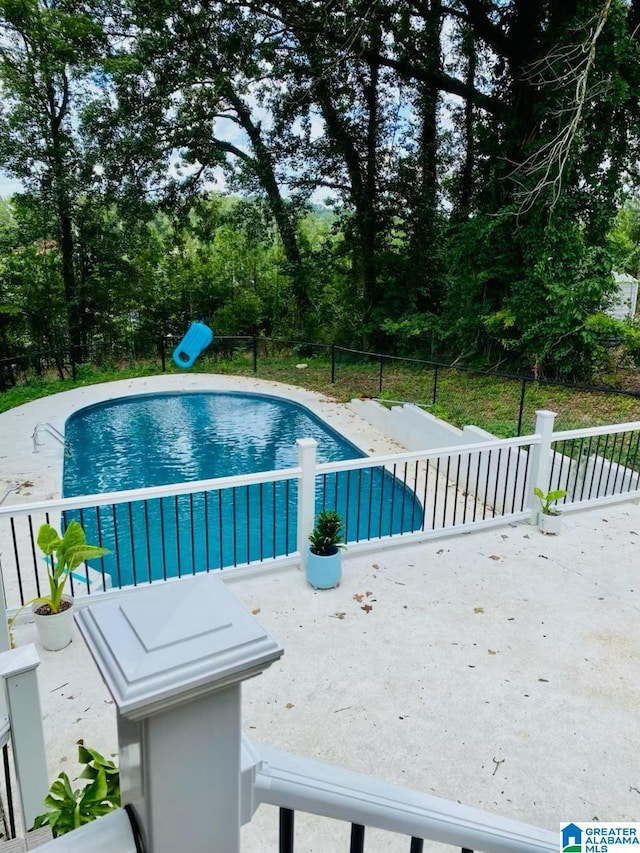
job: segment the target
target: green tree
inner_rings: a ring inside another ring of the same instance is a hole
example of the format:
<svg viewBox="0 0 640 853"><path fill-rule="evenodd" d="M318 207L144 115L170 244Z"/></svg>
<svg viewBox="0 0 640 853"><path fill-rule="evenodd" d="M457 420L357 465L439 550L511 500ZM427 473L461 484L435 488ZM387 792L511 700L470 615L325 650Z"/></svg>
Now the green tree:
<svg viewBox="0 0 640 853"><path fill-rule="evenodd" d="M71 345L78 348L82 342L82 312L78 295L74 257L73 204L83 179L87 181L86 166L82 161L81 144L74 123L74 104L79 99L82 82L104 48L104 34L93 18L93 10L89 4L68 0L46 3L35 0L0 0L0 89L3 99L0 132L0 163L8 173L23 180L30 192L48 204L55 217L59 242Z"/></svg>

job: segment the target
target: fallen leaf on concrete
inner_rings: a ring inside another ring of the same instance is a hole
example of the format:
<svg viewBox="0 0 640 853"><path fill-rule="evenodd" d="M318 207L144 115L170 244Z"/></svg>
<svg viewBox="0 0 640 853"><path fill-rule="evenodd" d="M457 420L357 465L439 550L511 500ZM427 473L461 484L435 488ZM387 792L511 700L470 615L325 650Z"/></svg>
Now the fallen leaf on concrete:
<svg viewBox="0 0 640 853"><path fill-rule="evenodd" d="M374 594L370 591L368 591L365 593L366 597L370 597Z"/></svg>
<svg viewBox="0 0 640 853"><path fill-rule="evenodd" d="M354 594L353 596L353 600L355 600L358 602L362 602L363 598L364 600L364 595L362 594Z"/></svg>
<svg viewBox="0 0 640 853"><path fill-rule="evenodd" d="M483 607L475 607L474 609L474 613L480 614L485 612Z"/></svg>
<svg viewBox="0 0 640 853"><path fill-rule="evenodd" d="M395 584L398 585L407 585L403 582L395 581Z"/></svg>
<svg viewBox="0 0 640 853"><path fill-rule="evenodd" d="M261 610L260 608L256 608L251 611L251 613L254 615L260 614Z"/></svg>
<svg viewBox="0 0 640 853"><path fill-rule="evenodd" d="M489 555L489 559L496 561L501 559L502 558L498 555L493 554L495 555Z"/></svg>
<svg viewBox="0 0 640 853"><path fill-rule="evenodd" d="M286 709L290 709L294 707L294 704L289 702L285 706Z"/></svg>
<svg viewBox="0 0 640 853"><path fill-rule="evenodd" d="M497 651L490 649L488 649L488 654L491 655L496 655L497 653Z"/></svg>
<svg viewBox="0 0 640 853"><path fill-rule="evenodd" d="M444 553L444 549L439 549L436 553L439 555L443 553Z"/></svg>
<svg viewBox="0 0 640 853"><path fill-rule="evenodd" d="M379 565L377 563L373 563L375 564L372 564L372 568L377 569L375 570L379 569Z"/></svg>
<svg viewBox="0 0 640 853"><path fill-rule="evenodd" d="M503 534L502 533L501 537L504 541L505 540L509 538L507 534Z"/></svg>
<svg viewBox="0 0 640 853"><path fill-rule="evenodd" d="M373 609L371 605L367 604L366 604L361 607L361 610L365 611L367 614Z"/></svg>
<svg viewBox="0 0 640 853"><path fill-rule="evenodd" d="M549 681L548 679L544 678L538 678L538 681L541 682L548 683Z"/></svg>
<svg viewBox="0 0 640 853"><path fill-rule="evenodd" d="M345 618L346 614L345 612L337 612L334 614L329 614L334 618L336 618L342 620Z"/></svg>

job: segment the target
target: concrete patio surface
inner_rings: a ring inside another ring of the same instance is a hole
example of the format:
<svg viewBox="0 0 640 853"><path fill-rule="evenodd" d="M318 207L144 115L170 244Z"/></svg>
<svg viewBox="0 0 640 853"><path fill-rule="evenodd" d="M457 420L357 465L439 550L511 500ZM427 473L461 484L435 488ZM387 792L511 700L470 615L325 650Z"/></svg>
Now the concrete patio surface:
<svg viewBox="0 0 640 853"><path fill-rule="evenodd" d="M495 813L556 830L561 822L586 820L627 821L640 819L640 580L640 511L636 501L567 515L560 537L546 537L525 522L362 555L345 553L341 587L320 593L309 587L299 569L229 581L231 590L285 648L283 659L244 687L244 730L256 740ZM114 706L77 631L73 643L60 653L38 650L43 661L38 669L50 774L77 773L75 742L80 738L108 756L117 754ZM309 820L307 834L300 816L296 853L331 853L348 830L329 821ZM276 849L277 811L264 808L245 832L243 849L256 853ZM366 846L368 852L408 850L408 840L373 832ZM387 453L383 441L358 423L351 423L364 445ZM28 619L15 626L17 644L36 642L35 627ZM2 442L1 477L19 476L13 456ZM31 457L31 481L40 476Z"/></svg>

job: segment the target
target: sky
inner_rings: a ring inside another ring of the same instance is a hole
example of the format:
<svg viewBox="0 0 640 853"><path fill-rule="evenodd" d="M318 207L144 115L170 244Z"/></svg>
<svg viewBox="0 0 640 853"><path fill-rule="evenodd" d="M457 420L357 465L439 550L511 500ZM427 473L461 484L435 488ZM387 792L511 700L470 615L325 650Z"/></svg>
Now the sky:
<svg viewBox="0 0 640 853"><path fill-rule="evenodd" d="M0 197L8 197L21 190L22 186L21 182L6 176L6 174L0 170Z"/></svg>

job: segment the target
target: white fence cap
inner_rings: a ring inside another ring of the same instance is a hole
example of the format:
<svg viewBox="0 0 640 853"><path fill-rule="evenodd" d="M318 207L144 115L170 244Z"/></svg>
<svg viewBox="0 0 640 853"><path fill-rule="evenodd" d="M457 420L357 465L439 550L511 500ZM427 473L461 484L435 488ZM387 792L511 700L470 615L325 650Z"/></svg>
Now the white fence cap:
<svg viewBox="0 0 640 853"><path fill-rule="evenodd" d="M76 621L121 714L135 721L257 675L282 655L283 649L233 596L220 579L210 573L170 583L127 591L103 604L90 604L75 614Z"/></svg>

